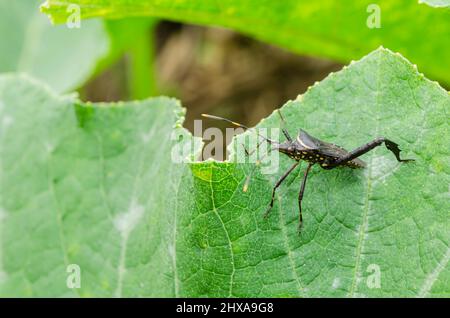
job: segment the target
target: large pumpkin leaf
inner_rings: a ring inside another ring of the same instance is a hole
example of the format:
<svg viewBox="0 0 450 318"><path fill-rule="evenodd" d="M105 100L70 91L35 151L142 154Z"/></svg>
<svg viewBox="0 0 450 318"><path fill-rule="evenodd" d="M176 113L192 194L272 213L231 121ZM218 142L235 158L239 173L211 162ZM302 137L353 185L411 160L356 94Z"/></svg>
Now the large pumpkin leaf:
<svg viewBox="0 0 450 318"><path fill-rule="evenodd" d="M186 164L173 164L173 147L199 145L179 125L182 115L180 107L172 99L160 98L141 102L112 104L80 104L72 97L57 97L39 84L22 77L0 76L0 216L0 295L8 296L315 296L450 296L448 192L449 170L448 92L426 79L405 58L381 48L342 71L331 75L282 109L292 135L300 126L318 137L350 148L358 146L379 135L393 139L401 145L403 155L417 160L411 164L398 164L387 149L380 147L362 157L369 164L366 170L335 169L329 172L315 167L310 176L304 201L304 226L301 235L297 234L297 195L301 172L295 172L279 190L274 209L268 219L262 219L274 180L292 162L281 156L278 174L265 175L257 170L246 193L241 189L253 165L211 161ZM69 289L66 284L68 264L78 264L81 269L81 289ZM279 127L278 117L273 115L259 123L260 127ZM179 138L169 138L174 130Z"/></svg>
<svg viewBox="0 0 450 318"><path fill-rule="evenodd" d="M0 114L1 118L0 153L1 162L0 179L0 296L127 296L136 295L155 296L172 295L173 279L163 274L173 265L168 250L175 218L174 214L181 173L188 168L184 165L172 163L171 154L173 145L190 143L191 136L179 125L184 113L176 100L165 98L156 98L148 101L111 104L79 104L73 96L58 97L39 84L26 78L0 75ZM73 263L80 266L82 275L81 289L68 289L66 283L66 268Z"/></svg>
<svg viewBox="0 0 450 318"><path fill-rule="evenodd" d="M303 204L304 214L304 226L300 236L297 235L298 215L297 197L305 164L299 169L279 188L274 208L268 221L262 218L270 200L271 190L276 181L292 164L292 160L280 157L280 168L276 174L260 174L254 177L246 194L242 192L248 169L229 163L202 163L193 165L192 170L196 178L194 184L198 192L194 197L209 198L198 201L193 223L187 211L180 214L186 216L185 224L191 224L193 230L184 236L197 246L197 255L191 259L202 258L201 264L194 270L190 269L185 286L185 293L206 296L211 292L211 286L221 286L212 290L220 296L357 296L450 296L450 270L448 263L450 256L450 231L448 190L449 180L449 147L448 112L450 101L448 93L437 84L426 79L405 59L384 49L380 49L359 61L318 83L302 96L284 105L283 112L291 135L295 135L300 127L321 139L332 141L350 150L379 136L384 136L398 142L403 150L402 155L417 160L412 164L399 164L393 155L382 146L361 157L369 166L363 170L339 169L328 171L315 167L310 175ZM213 275L207 273L217 264L216 245L229 248L228 263L221 259L221 268ZM280 127L279 116L273 115L259 123L259 127ZM247 134L239 136L231 148L232 152L244 142ZM198 284L206 279L208 283ZM180 253L187 249L184 245Z"/></svg>
<svg viewBox="0 0 450 318"><path fill-rule="evenodd" d="M450 11L442 8L434 8L409 0L396 0L382 1L364 0L330 1L326 0L312 1L287 0L281 1L263 0L235 0L221 1L199 0L157 0L47 0L42 8L55 22L64 22L67 16L66 8L70 4L79 4L83 18L98 17L125 17L139 15L144 15L206 25L218 25L234 29L270 43L278 45L299 53L326 57L345 62L358 58L383 45L398 51L419 65L428 76L450 83L450 78L447 71L450 67L450 60L448 56L450 31ZM435 5L443 2L433 1Z"/></svg>

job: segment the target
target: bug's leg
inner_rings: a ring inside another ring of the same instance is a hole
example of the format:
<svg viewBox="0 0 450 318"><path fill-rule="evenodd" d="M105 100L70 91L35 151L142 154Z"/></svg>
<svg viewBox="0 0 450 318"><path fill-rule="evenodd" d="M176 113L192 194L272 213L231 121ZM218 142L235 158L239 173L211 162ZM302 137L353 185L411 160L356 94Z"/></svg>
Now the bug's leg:
<svg viewBox="0 0 450 318"><path fill-rule="evenodd" d="M299 162L295 162L289 169L289 170L284 173L277 182L273 188L271 197L271 201L269 205L269 206L264 214L264 218L266 218L268 215L273 206L274 202L275 194L277 189L290 173L298 166Z"/></svg>
<svg viewBox="0 0 450 318"><path fill-rule="evenodd" d="M249 151L245 145L246 144L241 144L244 149L246 156L246 157L250 157L254 152L259 150L259 148L264 141L265 140L259 140L257 144L256 145L255 149L254 149L251 151Z"/></svg>
<svg viewBox="0 0 450 318"><path fill-rule="evenodd" d="M247 177L244 183L243 190L243 192L247 192L250 181L251 178L253 174L257 167L258 166L259 166L261 162L272 149L270 148L268 152L268 153L262 155L261 158L256 160L254 168L252 169L250 173ZM264 142L264 140L262 140L258 142L255 149L250 152L248 150L244 144L241 145L243 146L246 156L249 157L256 151L260 149L259 148L262 142Z"/></svg>
<svg viewBox="0 0 450 318"><path fill-rule="evenodd" d="M386 148L392 152L395 156L398 162L407 162L414 161L414 159L401 159L400 157L400 153L401 151L397 143L391 141L387 139L384 138L383 137Z"/></svg>
<svg viewBox="0 0 450 318"><path fill-rule="evenodd" d="M374 140L353 150L346 155L337 159L329 164L326 169L331 169L337 166L341 165L358 157L368 152L374 148L384 143L387 149L391 151L399 162L405 162L414 161L414 159L400 159L400 151L401 151L396 143L383 137L379 137Z"/></svg>
<svg viewBox="0 0 450 318"><path fill-rule="evenodd" d="M302 206L301 206L304 193L306 184L307 177L310 170L313 165L313 163L309 163L309 164L305 171L303 180L302 181L298 198L299 210L299 221L298 232L300 233L303 221L302 218Z"/></svg>
<svg viewBox="0 0 450 318"><path fill-rule="evenodd" d="M253 168L250 173L247 177L244 183L243 190L243 192L247 192L250 181L253 174L257 167L262 162L259 160L257 160L254 167Z"/></svg>

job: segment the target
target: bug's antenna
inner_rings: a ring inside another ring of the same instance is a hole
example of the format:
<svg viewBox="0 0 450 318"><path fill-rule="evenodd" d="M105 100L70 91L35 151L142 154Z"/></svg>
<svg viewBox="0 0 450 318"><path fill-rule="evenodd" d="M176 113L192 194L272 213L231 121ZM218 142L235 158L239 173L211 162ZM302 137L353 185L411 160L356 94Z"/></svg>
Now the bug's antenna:
<svg viewBox="0 0 450 318"><path fill-rule="evenodd" d="M281 120L284 127L282 127L282 131L287 140L291 142L292 140L292 139L289 134L286 128L285 129L286 123L283 116L282 115L280 110L278 108L277 112L279 115Z"/></svg>
<svg viewBox="0 0 450 318"><path fill-rule="evenodd" d="M248 130L255 130L255 131L259 137L263 138L263 139L271 144L278 144L278 143L260 134L256 129L252 128L250 128L244 125L230 120L222 117L206 114L202 114L201 116L203 117L210 118L212 119L225 121L234 125L241 128Z"/></svg>

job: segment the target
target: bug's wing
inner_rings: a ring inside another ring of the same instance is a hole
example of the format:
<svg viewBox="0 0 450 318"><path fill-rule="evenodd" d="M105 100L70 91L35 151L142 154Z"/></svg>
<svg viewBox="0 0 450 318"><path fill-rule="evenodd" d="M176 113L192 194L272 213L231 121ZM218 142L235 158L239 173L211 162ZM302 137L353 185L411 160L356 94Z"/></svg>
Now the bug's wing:
<svg viewBox="0 0 450 318"><path fill-rule="evenodd" d="M336 158L341 157L348 154L349 152L345 149L337 145L321 141L320 140L321 145L320 146L320 152L325 155L327 156ZM344 165L349 167L352 168L364 168L366 165L366 163L360 159L356 158L352 160L344 164Z"/></svg>
<svg viewBox="0 0 450 318"><path fill-rule="evenodd" d="M297 142L303 147L306 149L313 150L318 150L320 146L319 144L320 140L310 135L305 131L301 129L300 128L299 134L297 138Z"/></svg>
<svg viewBox="0 0 450 318"><path fill-rule="evenodd" d="M312 136L305 131L301 129L300 130L298 141L301 141L301 145L307 146L308 149L312 149L317 150L327 156L337 158L348 153L346 150L334 144L323 141L316 138Z"/></svg>
<svg viewBox="0 0 450 318"><path fill-rule="evenodd" d="M298 141L304 146L308 146L307 149L313 149L319 151L323 155L332 158L336 159L348 154L349 152L345 149L337 145L320 140L310 135L306 132L304 130L300 130ZM365 162L359 159L360 158L356 158L343 165L353 168L362 168L366 166Z"/></svg>
<svg viewBox="0 0 450 318"><path fill-rule="evenodd" d="M339 158L349 153L347 150L334 144L322 141L319 141L319 148L320 152L329 157Z"/></svg>

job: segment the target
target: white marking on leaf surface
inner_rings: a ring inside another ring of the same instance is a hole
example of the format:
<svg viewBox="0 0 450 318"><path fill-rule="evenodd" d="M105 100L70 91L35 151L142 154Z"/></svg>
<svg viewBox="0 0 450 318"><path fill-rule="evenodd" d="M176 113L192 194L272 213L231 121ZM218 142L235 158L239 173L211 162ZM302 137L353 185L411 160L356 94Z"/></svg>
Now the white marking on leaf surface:
<svg viewBox="0 0 450 318"><path fill-rule="evenodd" d="M4 271L3 266L3 248L1 240L0 241L0 284L7 280L7 273ZM0 233L1 233L3 222L6 219L7 215L6 211L2 208L0 206Z"/></svg>
<svg viewBox="0 0 450 318"><path fill-rule="evenodd" d="M120 214L114 219L114 225L117 230L121 233L122 237L127 237L131 231L135 228L138 222L142 216L144 212L144 206L137 204L136 200L133 200L130 206L128 212Z"/></svg>
<svg viewBox="0 0 450 318"><path fill-rule="evenodd" d="M44 147L45 145L45 148L48 153L52 153L54 149L54 145L50 144L52 143L45 142Z"/></svg>
<svg viewBox="0 0 450 318"><path fill-rule="evenodd" d="M115 293L115 297L121 297L122 293L123 278L126 271L125 264L127 245L128 238L130 233L134 230L143 215L145 210L144 206L138 204L135 198L131 203L127 212L117 215L114 221L114 225L116 229L120 232L122 238L121 243L119 261L118 269L117 286Z"/></svg>
<svg viewBox="0 0 450 318"><path fill-rule="evenodd" d="M333 289L337 289L340 285L340 278L336 277L333 281L332 286Z"/></svg>
<svg viewBox="0 0 450 318"><path fill-rule="evenodd" d="M349 295L350 297L354 297L357 292L357 288L361 280L361 269L360 269L363 256L364 246L368 236L367 231L369 227L369 219L370 213L372 206L371 194L374 180L373 176L374 172L374 162L376 165L376 159L375 152L371 152L370 158L368 162L368 168L365 172L366 184L366 189L365 196L363 213L361 223L359 227L357 237L358 242L356 246L355 257L355 267L353 281L350 288ZM380 118L376 118L375 135L378 135ZM379 94L380 90L377 90L376 95L376 106L380 106ZM380 66L378 63L377 81L376 82L378 88L379 86L379 70Z"/></svg>
<svg viewBox="0 0 450 318"><path fill-rule="evenodd" d="M5 128L9 127L14 121L14 120L11 116L5 115L2 120L2 126Z"/></svg>
<svg viewBox="0 0 450 318"><path fill-rule="evenodd" d="M7 215L6 211L2 208L0 206L0 222L1 222L5 219Z"/></svg>
<svg viewBox="0 0 450 318"><path fill-rule="evenodd" d="M378 156L373 158L372 163L373 168L371 174L372 179L374 185L378 183L385 183L386 179L387 179L397 171L401 165L394 159L387 158L386 156Z"/></svg>
<svg viewBox="0 0 450 318"><path fill-rule="evenodd" d="M422 297L420 298L426 297L431 290L433 285L436 281L438 279L439 275L444 269L447 265L450 259L450 248L448 248L446 252L433 271L426 277L417 297Z"/></svg>
<svg viewBox="0 0 450 318"><path fill-rule="evenodd" d="M153 135L153 130L151 130L147 133L143 133L141 136L142 140L145 144L149 142L151 139Z"/></svg>

